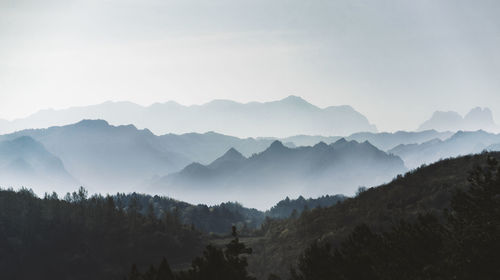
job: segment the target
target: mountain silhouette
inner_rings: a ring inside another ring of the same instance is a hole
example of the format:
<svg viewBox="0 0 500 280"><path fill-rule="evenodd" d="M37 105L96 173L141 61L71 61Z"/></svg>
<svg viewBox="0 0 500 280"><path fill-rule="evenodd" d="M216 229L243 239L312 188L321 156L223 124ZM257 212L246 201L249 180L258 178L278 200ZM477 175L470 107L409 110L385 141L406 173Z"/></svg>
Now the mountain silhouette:
<svg viewBox="0 0 500 280"><path fill-rule="evenodd" d="M207 165L196 163L191 164L179 172L173 173L161 178L152 184L152 190L192 202L201 199L214 203L228 199L237 200L249 206L263 209L270 206L285 195L295 195L316 196L320 194L334 193L353 194L359 186L374 185L389 181L395 176L406 171L403 161L396 156L389 155L367 142L348 141L343 138L329 145L321 142L313 146L293 148L288 147L279 141L275 141L264 151L246 158L234 149L230 149L222 157ZM263 197L257 201L255 197Z"/></svg>
<svg viewBox="0 0 500 280"><path fill-rule="evenodd" d="M414 168L424 164L429 164L445 158L454 157L481 152L492 148L494 144L500 143L500 134L495 134L481 130L477 131L459 131L447 139L443 140L435 139L419 144L401 144L387 152L397 155L403 159L407 167Z"/></svg>
<svg viewBox="0 0 500 280"><path fill-rule="evenodd" d="M440 131L457 131L462 130L469 131L484 130L492 132L496 132L500 129L494 122L492 113L489 108L484 108L476 107L471 110L463 117L456 112L450 111L445 112L441 111L436 111L431 118L419 126L418 131L434 129Z"/></svg>
<svg viewBox="0 0 500 280"><path fill-rule="evenodd" d="M139 128L147 128L156 134L174 133L178 134L183 133L216 131L223 134L247 137L264 136L273 136L280 137L300 134L323 135L347 135L361 131L376 132L376 127L368 122L367 118L349 106L332 106L324 108L317 107L297 96L290 96L281 100L261 103L260 102L240 103L228 100L217 100L201 105L184 106L174 102L158 103L145 107L129 102L106 102L101 104L83 107L74 107L63 110L46 110L40 111L26 118L8 122L4 121L0 122L0 133L7 133L28 128L45 128L56 125L66 125L77 122L83 119L104 119L115 125L132 124Z"/></svg>
<svg viewBox="0 0 500 280"><path fill-rule="evenodd" d="M61 187L65 187L64 190L74 190L78 183L66 170L61 160L46 150L44 146L30 137L23 136L10 140L0 141L0 186L5 187L28 187L36 184L39 187L45 191L62 190Z"/></svg>
<svg viewBox="0 0 500 280"><path fill-rule="evenodd" d="M215 159L223 152L232 147L246 151L248 155L262 151L273 141L271 140L242 139L210 132L203 134L192 133L181 135L170 134L158 136L146 129L141 130L132 125L114 126L103 120L83 120L75 124L45 129L31 129L0 136L0 140L12 140L23 136L27 136L43 144L50 153L60 158L68 172L91 190L98 190L102 192L111 192L131 190L156 177L180 170L191 162L209 163ZM219 161L234 160L238 155L230 151L225 159ZM20 152L13 150L13 154ZM36 183L31 186L36 187Z"/></svg>

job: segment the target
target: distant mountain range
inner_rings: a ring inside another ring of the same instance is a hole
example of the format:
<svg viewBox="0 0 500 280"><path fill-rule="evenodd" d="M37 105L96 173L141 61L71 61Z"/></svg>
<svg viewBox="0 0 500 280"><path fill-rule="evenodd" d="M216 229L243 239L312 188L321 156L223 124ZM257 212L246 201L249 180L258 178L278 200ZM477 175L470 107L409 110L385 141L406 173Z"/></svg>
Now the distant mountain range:
<svg viewBox="0 0 500 280"><path fill-rule="evenodd" d="M27 136L39 142L47 151L60 160L66 170L79 182L92 190L106 191L129 190L151 180L179 170L193 162L208 164L233 147L245 157L249 157L268 148L278 138L239 138L211 132L201 134L197 133L155 135L147 129L141 130L132 125L120 126L113 126L102 120L84 120L74 124L46 129L31 129L19 131L15 133L0 136L0 140L14 140L20 137ZM368 139L379 144L381 148L391 147L397 143L418 143L436 138L444 139L448 134L434 131L426 131L415 133L398 132L394 133L368 133L354 134L346 139L354 138L361 142ZM337 141L341 137L301 136L279 139L288 147L316 144L324 139L328 144ZM53 189L75 189L73 185Z"/></svg>
<svg viewBox="0 0 500 280"><path fill-rule="evenodd" d="M10 122L0 121L0 133L8 133L28 128L45 128L56 125L66 125L77 122L83 119L104 119L114 125L132 124L140 128L147 128L156 134L175 133L183 133L216 131L220 133L242 137L253 136L269 136L282 137L300 134L319 135L347 135L361 131L376 132L376 127L368 122L367 118L349 106L332 106L324 108L319 108L296 96L290 96L281 100L261 103L253 102L243 104L228 100L217 100L201 105L184 106L174 102L158 103L145 107L129 102L108 102L97 105L82 107L74 107L63 110L43 110L28 117Z"/></svg>
<svg viewBox="0 0 500 280"><path fill-rule="evenodd" d="M58 186L64 185L68 187L68 191L74 188L77 182L66 170L61 160L46 150L43 145L30 137L24 136L12 140L0 141L0 180L3 187L14 186L24 186L28 187L36 185L45 189L49 189Z"/></svg>
<svg viewBox="0 0 500 280"><path fill-rule="evenodd" d="M169 134L158 137L146 129L140 130L132 125L122 126L112 126L102 120L84 120L75 124L45 129L31 129L0 136L0 140L14 140L26 136L40 142L50 153L59 158L67 170L82 184L92 190L107 191L112 192L130 190L155 176L160 176L177 171L192 162L211 162L230 147L237 147L249 155L263 150L269 146L272 140L243 139L214 133L199 134L193 133L178 135ZM69 188L74 189L75 185Z"/></svg>
<svg viewBox="0 0 500 280"><path fill-rule="evenodd" d="M264 151L250 157L246 158L235 149L230 149L221 157L207 165L195 163L189 165L179 172L163 177L153 183L152 192L164 194L184 200L190 201L202 198L213 203L229 200L236 200L241 202L245 205L262 209L269 207L285 193L292 196L304 195L309 196L318 196L318 194L339 193L353 195L359 186L372 186L389 181L397 175L406 171L403 161L397 156L389 155L367 142L362 143L341 139L329 145L321 142L313 146L294 148L285 147L280 141L275 141Z"/></svg>
<svg viewBox="0 0 500 280"><path fill-rule="evenodd" d="M345 138L301 135L284 138L239 138L211 132L201 134L197 133L156 135L146 129L137 129L134 125L114 126L103 120L84 120L74 124L46 129L30 129L0 136L2 151L0 162L0 187L30 186L38 193L55 190L61 193L76 188L80 183L92 192L143 191L173 195L190 202L219 203L226 198L231 200L238 199L245 202L246 190L256 191L267 188L271 193L265 194L266 200L265 205L270 205L285 196L317 196L336 193L353 194L358 186L379 184L406 170L404 166L412 168L444 158L490 150L500 150L500 135L483 131L450 133L432 130L416 132L374 133L355 133ZM206 191L207 195L199 196L190 191L200 194ZM177 192L182 188L186 189L181 194ZM219 190L211 195L209 190Z"/></svg>
<svg viewBox="0 0 500 280"><path fill-rule="evenodd" d="M494 121L492 113L489 108L484 108L476 107L470 111L463 117L456 112L450 111L445 112L439 111L435 112L430 119L421 124L417 131L429 130L434 129L440 131L460 131L458 130L469 131L484 130L492 132L498 132L500 128Z"/></svg>
<svg viewBox="0 0 500 280"><path fill-rule="evenodd" d="M480 131L470 132L459 131L449 138L445 140L435 139L419 144L402 144L388 151L391 154L397 155L403 159L407 167L414 168L423 164L427 164L435 162L441 159L482 152L484 150L497 151L500 146L500 134L494 134L479 130Z"/></svg>

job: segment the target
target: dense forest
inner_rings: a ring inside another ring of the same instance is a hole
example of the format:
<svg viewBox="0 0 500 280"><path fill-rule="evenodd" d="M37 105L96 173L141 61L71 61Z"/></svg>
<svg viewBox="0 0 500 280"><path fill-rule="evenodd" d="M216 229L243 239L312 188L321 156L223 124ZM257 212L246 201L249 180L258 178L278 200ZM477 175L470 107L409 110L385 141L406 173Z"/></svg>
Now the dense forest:
<svg viewBox="0 0 500 280"><path fill-rule="evenodd" d="M183 224L192 226L201 232L222 235L227 235L232 226L236 225L242 235L248 235L259 229L266 219L283 219L301 214L303 210L313 209L319 207L328 207L336 204L346 199L344 195L326 195L316 198L305 199L304 197L300 196L296 199L285 198L270 209L266 211L261 211L251 208L247 208L236 202L228 202L217 205L209 206L202 204L194 205L167 197L134 193L130 194L119 194L112 196L116 204L125 209L128 208L131 202L136 203L140 212L146 215L150 212L159 217L168 212L175 214Z"/></svg>
<svg viewBox="0 0 500 280"><path fill-rule="evenodd" d="M0 263L1 279L122 279L131 262L145 265L155 261L161 257L166 257L173 265L181 265L190 261L192 257L200 253L204 243L201 233L181 223L175 213L166 212L159 218L151 213L147 215L140 214L137 202L132 200L126 210L117 206L112 197L93 196L89 198L83 188L60 200L56 194L45 196L42 200L27 190L18 191L0 190Z"/></svg>
<svg viewBox="0 0 500 280"><path fill-rule="evenodd" d="M118 279L125 274L130 263L136 263L138 267L146 266L164 256L173 267L186 267L194 256L202 252L202 248L209 238L217 238L211 234L228 235L232 226L236 226L243 235L259 235L260 226L271 213L273 218L287 218L296 209L313 208L319 205L332 205L343 199L343 196L326 196L316 199L305 199L301 197L296 200L286 199L267 212L246 208L237 203L224 203L216 206L194 205L164 197L132 193L107 196L94 195L90 197L84 187L60 199L56 193L39 198L30 190L0 190L0 270L10 279L27 279L36 275L53 279ZM31 266L29 270L22 269L27 265Z"/></svg>

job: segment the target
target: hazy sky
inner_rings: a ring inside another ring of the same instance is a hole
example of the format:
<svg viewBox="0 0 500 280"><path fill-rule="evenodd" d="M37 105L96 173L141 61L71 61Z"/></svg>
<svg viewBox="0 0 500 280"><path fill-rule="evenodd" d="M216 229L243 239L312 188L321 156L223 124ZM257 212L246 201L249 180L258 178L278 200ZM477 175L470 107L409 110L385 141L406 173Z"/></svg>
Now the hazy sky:
<svg viewBox="0 0 500 280"><path fill-rule="evenodd" d="M129 100L143 105L175 99L182 104L197 104L221 98L245 102L280 99L290 94L299 95L318 106L349 104L365 115L381 130L414 129L436 110L455 110L463 114L474 106L489 106L495 113L496 120L500 123L500 0L395 0L391 1L283 0L81 0L0 0L0 118L11 119L25 116L40 109L94 104L110 100Z"/></svg>

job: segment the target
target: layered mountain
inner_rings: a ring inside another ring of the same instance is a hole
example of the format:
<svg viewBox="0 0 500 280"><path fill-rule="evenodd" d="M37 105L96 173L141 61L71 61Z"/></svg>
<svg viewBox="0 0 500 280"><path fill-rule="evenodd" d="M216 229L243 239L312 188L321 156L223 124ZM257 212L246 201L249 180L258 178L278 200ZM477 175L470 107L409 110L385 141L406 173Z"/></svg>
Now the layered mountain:
<svg viewBox="0 0 500 280"><path fill-rule="evenodd" d="M280 137L300 134L321 135L347 135L361 131L376 132L376 127L368 122L367 118L349 106L332 106L324 108L319 108L296 96L290 96L281 100L261 103L253 102L244 104L228 100L216 100L202 105L184 106L174 102L158 103L145 107L129 102L108 102L97 105L82 107L75 107L63 110L44 110L25 118L6 123L0 123L0 133L7 133L28 128L44 128L56 125L65 125L77 122L83 119L104 119L115 125L132 124L140 128L148 128L156 134L175 133L182 133L216 131L224 134L240 136L273 136Z"/></svg>
<svg viewBox="0 0 500 280"><path fill-rule="evenodd" d="M360 142L368 141L378 148L384 151L391 149L400 144L419 144L430 140L437 139L445 140L447 138L453 135L453 132L439 132L435 130L425 130L416 132L398 131L393 133L385 132L373 133L375 132L357 132L346 137L336 136L323 136L299 135L282 138L281 139L275 138L261 138L264 139L273 139L283 141L285 145L290 147L301 146L311 146L323 141L328 144L335 142L342 138L349 140L353 140Z"/></svg>
<svg viewBox="0 0 500 280"><path fill-rule="evenodd" d="M348 141L343 138L329 145L322 142L313 146L293 148L286 147L279 141L275 141L264 151L247 158L234 149L230 149L221 157L207 165L192 163L179 172L163 177L153 184L152 191L192 202L203 200L212 203L229 200L237 200L248 206L264 209L269 207L285 195L296 196L317 196L325 194L340 193L350 195L354 193L359 186L371 186L386 182L406 171L403 161L397 156L389 155L367 142Z"/></svg>
<svg viewBox="0 0 500 280"><path fill-rule="evenodd" d="M46 150L44 146L30 137L23 136L10 140L0 141L0 187L29 187L35 185L39 187L38 191L50 191L55 190L64 191L73 190L78 183L66 170L61 160ZM66 186L65 190L60 188Z"/></svg>
<svg viewBox="0 0 500 280"><path fill-rule="evenodd" d="M29 136L42 143L52 153L61 159L69 172L92 190L127 190L154 175L161 174L166 170L176 170L186 164L189 160L177 153L165 150L155 141L157 137L147 130L138 130L131 125L114 127L101 120L85 120L75 124L61 127L52 127L48 129L28 130L21 131L4 137Z"/></svg>
<svg viewBox="0 0 500 280"><path fill-rule="evenodd" d="M407 167L414 168L424 164L432 163L444 158L455 157L468 154L479 153L485 150L494 150L494 144L500 143L500 134L489 133L480 129L479 131L471 131L469 132L459 131L449 138L444 140L435 139L419 144L405 144L399 145L387 152L397 155L403 159Z"/></svg>
<svg viewBox="0 0 500 280"><path fill-rule="evenodd" d="M141 130L132 125L120 126L113 126L102 120L84 120L75 124L45 129L33 129L21 131L11 134L0 136L0 140L12 140L22 136L28 136L43 144L48 151L59 158L70 173L92 191L98 190L104 192L126 191L142 185L153 177L160 176L180 170L188 164L194 161L208 163L214 160L222 153L231 147L236 147L246 152L247 156L257 152L261 152L269 146L272 140L241 139L211 132L203 134L192 133L180 135L169 134L161 136L155 135L147 129ZM19 150L12 150L11 154L17 154ZM31 184L35 189L38 184Z"/></svg>
<svg viewBox="0 0 500 280"><path fill-rule="evenodd" d="M489 108L485 108L475 107L463 117L456 112L450 111L445 112L441 111L436 111L429 120L425 121L418 129L420 131L434 129L440 131L457 131L462 130L469 131L484 130L492 132L497 132L499 129L498 125L494 122L492 113Z"/></svg>

